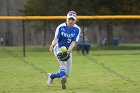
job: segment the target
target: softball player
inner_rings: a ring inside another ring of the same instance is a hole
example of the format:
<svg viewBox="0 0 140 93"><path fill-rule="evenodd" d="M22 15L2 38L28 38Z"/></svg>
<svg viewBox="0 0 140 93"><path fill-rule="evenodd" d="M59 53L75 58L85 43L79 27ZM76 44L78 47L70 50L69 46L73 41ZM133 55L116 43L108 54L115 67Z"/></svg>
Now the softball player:
<svg viewBox="0 0 140 93"><path fill-rule="evenodd" d="M77 16L75 11L72 11L68 12L68 13L66 17L66 23L63 23L58 26L55 32L55 35L54 40L53 40L49 50L52 51L53 49L56 58L57 58L59 64L59 71L56 73L50 73L46 74L48 75L48 82L47 80L48 86L51 86L52 82L55 78L59 78L61 79L62 89L66 89L66 83L67 79L66 79L69 75L71 71L72 65L72 52L71 52L73 49L76 43L77 41L78 43L80 32L80 27L75 24L77 20ZM67 53L70 54L70 58L66 61L60 61L57 57L57 54L61 52L60 49L63 45L64 46L67 48Z"/></svg>

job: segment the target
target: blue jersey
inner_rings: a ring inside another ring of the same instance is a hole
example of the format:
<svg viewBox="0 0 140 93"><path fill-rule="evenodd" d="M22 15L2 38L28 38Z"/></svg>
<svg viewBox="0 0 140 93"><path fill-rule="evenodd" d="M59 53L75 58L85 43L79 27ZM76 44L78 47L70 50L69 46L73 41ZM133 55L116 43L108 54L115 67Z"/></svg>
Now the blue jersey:
<svg viewBox="0 0 140 93"><path fill-rule="evenodd" d="M62 47L63 46L67 47L67 50L72 42L73 41L78 42L81 29L80 31L80 27L75 24L74 25L73 27L69 28L66 23L63 23L59 25L56 30L55 34L55 38L59 39L58 40L58 47Z"/></svg>

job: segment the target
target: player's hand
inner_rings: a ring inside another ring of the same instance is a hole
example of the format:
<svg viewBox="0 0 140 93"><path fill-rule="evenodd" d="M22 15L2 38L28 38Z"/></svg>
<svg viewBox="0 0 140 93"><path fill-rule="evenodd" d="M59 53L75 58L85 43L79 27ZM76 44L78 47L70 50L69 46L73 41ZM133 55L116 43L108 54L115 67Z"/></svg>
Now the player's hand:
<svg viewBox="0 0 140 93"><path fill-rule="evenodd" d="M68 51L67 49L67 54L70 54L71 52L72 51Z"/></svg>
<svg viewBox="0 0 140 93"><path fill-rule="evenodd" d="M54 46L52 44L49 49L52 53Z"/></svg>

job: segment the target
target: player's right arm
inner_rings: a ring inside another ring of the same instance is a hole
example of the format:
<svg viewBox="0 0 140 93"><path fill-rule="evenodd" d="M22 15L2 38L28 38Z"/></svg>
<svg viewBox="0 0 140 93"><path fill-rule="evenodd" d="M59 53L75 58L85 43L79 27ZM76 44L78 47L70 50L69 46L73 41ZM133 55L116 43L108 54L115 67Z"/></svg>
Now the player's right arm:
<svg viewBox="0 0 140 93"><path fill-rule="evenodd" d="M50 46L49 51L50 49L51 53L54 47L58 42L58 39L56 38L54 38L51 45Z"/></svg>
<svg viewBox="0 0 140 93"><path fill-rule="evenodd" d="M60 37L60 31L59 30L61 26L60 24L56 29L55 34L55 36L49 49L51 51L51 53L54 47L58 42L58 40Z"/></svg>

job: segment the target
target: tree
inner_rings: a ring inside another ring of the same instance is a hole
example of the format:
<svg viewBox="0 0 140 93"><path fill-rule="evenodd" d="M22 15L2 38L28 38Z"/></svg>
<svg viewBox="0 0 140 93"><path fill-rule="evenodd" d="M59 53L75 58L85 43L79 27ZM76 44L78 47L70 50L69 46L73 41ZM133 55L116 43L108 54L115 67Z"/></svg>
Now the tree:
<svg viewBox="0 0 140 93"><path fill-rule="evenodd" d="M25 4L24 11L25 15L66 15L66 14L69 10L73 10L77 12L78 15L125 15L129 14L133 15L140 14L139 8L140 10L140 5L139 0L81 0L83 1L79 0L27 0ZM107 38L109 42L107 43L110 45L112 44L111 40L113 36L113 30L109 30L112 29L112 25L109 24L113 23L113 20L108 20L105 25L107 28L106 32L108 33ZM89 21L86 21L86 23L84 23L88 25ZM99 24L100 27L98 28L102 27L102 24ZM100 21L99 23L101 23ZM99 32L101 32L100 30Z"/></svg>

